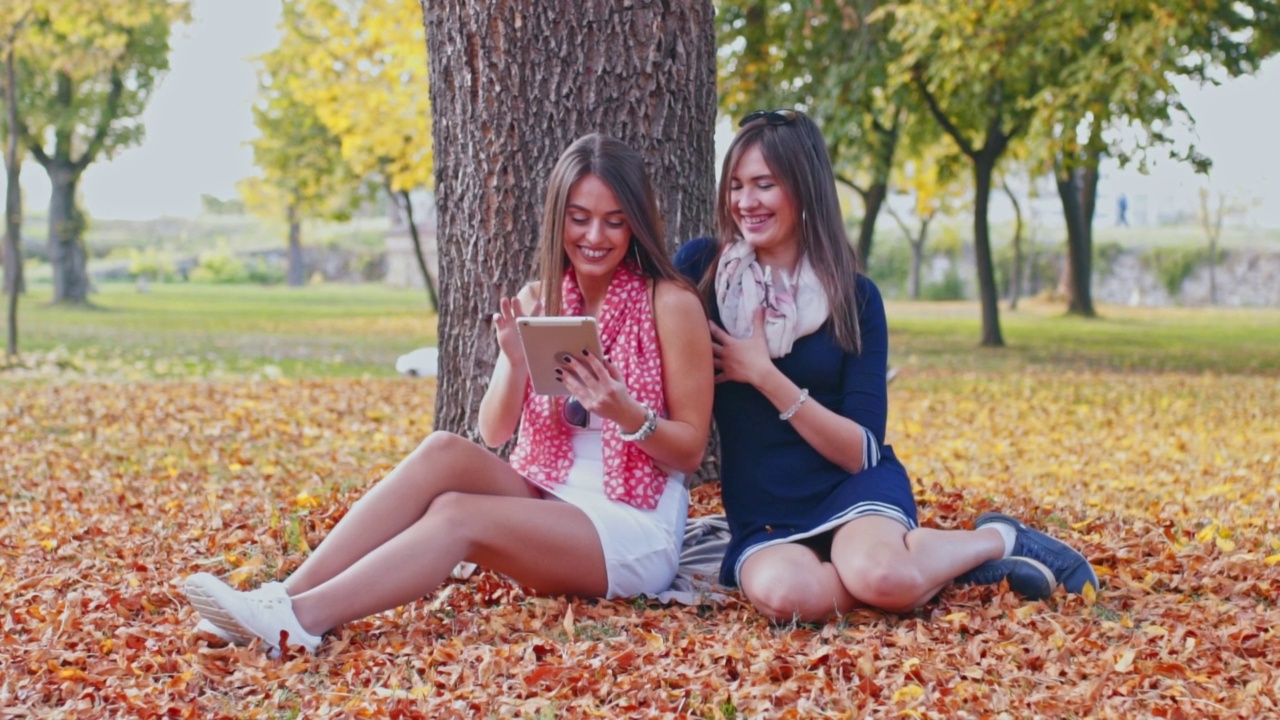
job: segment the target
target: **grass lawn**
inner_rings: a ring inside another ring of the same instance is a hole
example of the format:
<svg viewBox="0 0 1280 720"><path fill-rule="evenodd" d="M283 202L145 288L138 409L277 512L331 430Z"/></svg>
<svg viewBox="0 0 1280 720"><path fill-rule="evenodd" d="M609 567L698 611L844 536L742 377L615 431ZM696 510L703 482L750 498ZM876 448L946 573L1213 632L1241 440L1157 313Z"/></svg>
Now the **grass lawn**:
<svg viewBox="0 0 1280 720"><path fill-rule="evenodd" d="M414 348L436 344L436 321L421 292L375 285L329 284L293 289L278 286L162 284L143 295L131 284L105 284L94 297L91 309L55 307L44 301L48 288L38 285L20 302L20 344L25 364L52 366L98 378L199 377L278 375L289 377L393 376L395 358ZM1036 369L1280 374L1280 309L1135 308L1103 305L1098 320L1065 316L1061 305L1025 299L1015 312L1001 306L1001 322L1006 348L979 348L980 312L977 302L889 302L891 365L907 371L916 368L1005 373Z"/></svg>
<svg viewBox="0 0 1280 720"><path fill-rule="evenodd" d="M891 332L890 363L899 368L923 367L975 371L1006 372L1037 368L1068 370L1157 371L1269 374L1280 374L1280 309L1176 308L1134 308L1122 306L1101 306L1096 320L1066 316L1061 305L1025 299L1014 312L1001 305L1000 318L1005 348L979 348L981 333L980 307L977 302L887 302L886 307Z"/></svg>
<svg viewBox="0 0 1280 720"><path fill-rule="evenodd" d="M261 374L268 366L287 377L309 376L394 375L394 359L411 349L436 344L436 320L422 292L374 284L356 285L335 284L290 288L279 286L172 284L152 285L150 293L138 293L134 285L107 283L92 298L92 309L51 306L44 300L49 288L36 285L19 306L20 349L61 365L109 375L171 377Z"/></svg>

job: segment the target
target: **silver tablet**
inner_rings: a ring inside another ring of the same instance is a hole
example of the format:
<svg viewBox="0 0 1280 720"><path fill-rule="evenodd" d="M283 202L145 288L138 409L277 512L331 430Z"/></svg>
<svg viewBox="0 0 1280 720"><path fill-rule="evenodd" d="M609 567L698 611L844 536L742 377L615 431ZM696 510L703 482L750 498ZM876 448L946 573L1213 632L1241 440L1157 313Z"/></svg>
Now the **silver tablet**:
<svg viewBox="0 0 1280 720"><path fill-rule="evenodd" d="M534 391L542 395L566 395L570 393L556 377L555 369L563 366L560 359L569 354L581 359L585 348L599 357L603 356L601 349L596 320L592 317L564 316L548 317L521 317L517 319L517 327L523 348Z"/></svg>

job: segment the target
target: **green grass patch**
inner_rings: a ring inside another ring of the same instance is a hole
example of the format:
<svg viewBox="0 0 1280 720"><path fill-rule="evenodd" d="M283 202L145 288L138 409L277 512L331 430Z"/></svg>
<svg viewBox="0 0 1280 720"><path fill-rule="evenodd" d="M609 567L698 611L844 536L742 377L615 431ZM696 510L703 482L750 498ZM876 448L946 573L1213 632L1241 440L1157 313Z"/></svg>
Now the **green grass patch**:
<svg viewBox="0 0 1280 720"><path fill-rule="evenodd" d="M972 371L1008 372L1029 369L1207 372L1230 374L1280 374L1280 309L1180 308L1133 308L1121 306L1100 306L1100 318L1088 319L1065 315L1061 305L1023 299L1015 312L1001 305L1000 320L1006 348L979 348L981 332L980 308L977 302L921 303L889 302L886 309L890 328L890 363L898 368L925 367Z"/></svg>
<svg viewBox="0 0 1280 720"><path fill-rule="evenodd" d="M411 349L436 344L436 321L422 292L370 284L330 284L293 288L278 286L176 284L153 284L149 293L139 293L133 284L107 283L91 297L93 308L53 306L39 296L44 288L37 286L19 304L19 340L21 353L35 357L35 362L91 376L160 377L278 374L288 377L394 375L394 359Z"/></svg>
<svg viewBox="0 0 1280 720"><path fill-rule="evenodd" d="M93 297L94 309L49 306L38 286L20 303L20 344L24 367L0 371L0 380L62 375L133 380L160 378L393 376L396 357L415 348L437 344L436 323L421 292L378 285L329 284L293 289L279 286L154 284L150 293L138 293L132 284L105 284ZM1065 315L1062 306L1024 298L1016 312L1001 306L1001 327L1008 346L999 349L979 348L980 312L977 302L888 302L891 364L900 369L939 368L964 372L1013 372L1038 369L1280 374L1280 309L1170 308L1100 307L1101 318L1090 320Z"/></svg>

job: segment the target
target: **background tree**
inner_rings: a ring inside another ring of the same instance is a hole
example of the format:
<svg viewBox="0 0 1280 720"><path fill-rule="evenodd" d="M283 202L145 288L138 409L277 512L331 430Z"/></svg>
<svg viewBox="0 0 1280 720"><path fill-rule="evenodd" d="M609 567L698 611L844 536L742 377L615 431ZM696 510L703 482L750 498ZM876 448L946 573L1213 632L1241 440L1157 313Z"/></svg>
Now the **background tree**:
<svg viewBox="0 0 1280 720"><path fill-rule="evenodd" d="M1250 203L1229 196L1222 192L1217 193L1216 206L1212 198L1213 193L1206 187L1201 187L1198 192L1199 196L1199 207L1198 218L1208 244L1209 300L1210 305L1216 305L1218 301L1217 294L1216 269L1219 254L1222 229L1226 219L1233 217L1243 218L1248 212Z"/></svg>
<svg viewBox="0 0 1280 720"><path fill-rule="evenodd" d="M17 311L19 294L24 290L23 265L21 249L22 198L19 180L22 160L18 125L16 53L16 45L23 26L31 16L33 3L29 0L6 5L0 9L0 52L3 56L3 93L0 97L4 103L5 112L0 125L5 140L4 163L6 174L6 192L3 248L1 252L4 268L4 287L7 297L7 310L6 357L15 357L18 351L18 336Z"/></svg>
<svg viewBox="0 0 1280 720"><path fill-rule="evenodd" d="M837 179L859 195L864 205L857 242L859 254L865 265L871 254L876 222L886 197L896 156L911 116L911 92L905 87L890 88L887 79L889 62L902 51L890 34L891 16L873 24L868 17L879 3L868 0L794 0L784 5L768 0L721 0L717 3L720 59L721 110L735 119L755 109L802 106L822 127Z"/></svg>
<svg viewBox="0 0 1280 720"><path fill-rule="evenodd" d="M422 0L430 69L441 265L440 343L441 365L435 412L436 427L472 436L476 412L495 358L496 345L484 320L493 313L501 296L514 294L527 279L538 235L547 177L560 154L577 137L596 130L628 142L646 157L671 242L711 232L714 192L715 42L711 0L676 3L640 0L625 5L609 0L586 0L572 5L546 0L517 3L492 3L479 0Z"/></svg>
<svg viewBox="0 0 1280 720"><path fill-rule="evenodd" d="M298 98L292 80L296 75L307 40L296 34L287 14L281 24L282 40L277 48L259 57L259 99L253 111L255 125L261 134L250 143L260 175L241 182L238 187L247 207L254 213L267 218L284 221L287 228L287 281L290 286L301 286L307 281L302 253L302 223L309 219L347 220L368 194L368 185L342 158L340 140L329 131L311 105Z"/></svg>
<svg viewBox="0 0 1280 720"><path fill-rule="evenodd" d="M1009 295L1009 310L1015 310L1021 295L1023 282L1024 254L1023 246L1024 236L1024 220L1022 207L1016 192L1011 188L1008 178L1006 177L1001 180L1000 186L1009 200L1014 214L1014 231L1011 239L1012 257L1010 264L1008 295Z"/></svg>
<svg viewBox="0 0 1280 720"><path fill-rule="evenodd" d="M982 317L981 345L1003 346L988 219L991 190L997 166L1012 142L1027 132L1036 116L1036 99L1040 94L1061 84L1063 72L1073 56L1076 40L1068 20L1072 12L1085 12L1087 3L1044 3L1033 0L991 0L978 4L963 0L915 0L890 7L882 15L894 19L889 35L902 45L903 52L894 64L893 85L908 84L915 89L940 127L972 165L974 190L974 247Z"/></svg>
<svg viewBox="0 0 1280 720"><path fill-rule="evenodd" d="M1094 216L1102 158L1113 157L1123 165L1134 162L1145 168L1148 153L1163 147L1175 161L1189 162L1200 172L1207 171L1211 160L1178 140L1173 128L1194 129L1194 119L1179 98L1176 81L1213 82L1223 74L1230 77L1255 72L1264 59L1275 52L1280 41L1280 12L1274 0L1150 3L1140 0L1107 0L1092 2L1058 20L1076 39L1077 54L1070 62L1060 87L1037 98L1045 111L1035 135L1053 152L1053 170L1067 228L1065 283L1069 313L1090 317L1097 315L1091 292Z"/></svg>
<svg viewBox="0 0 1280 720"><path fill-rule="evenodd" d="M283 7L285 22L298 39L299 71L288 78L296 96L311 106L316 116L340 142L341 156L357 176L378 178L378 183L405 216L417 260L431 305L438 308L438 293L428 267L410 194L415 190L432 188L433 170L430 97L426 51L420 7L402 0L286 0Z"/></svg>
<svg viewBox="0 0 1280 720"><path fill-rule="evenodd" d="M48 251L53 271L53 301L86 304L88 292L87 255L84 242L85 218L77 204L76 191L80 177L89 165L141 141L144 129L138 119L163 73L168 69L170 27L189 18L189 3L185 0L42 0L36 3L18 62L18 125L31 156L46 170L52 187L49 209Z"/></svg>
<svg viewBox="0 0 1280 720"><path fill-rule="evenodd" d="M912 210L915 226L910 224L888 202L884 206L886 211L900 228L909 245L911 252L911 261L908 278L908 297L917 301L921 296L921 273L930 224L941 214L948 215L957 209L959 186L956 179L957 169L954 162L948 162L949 156L935 149L931 152L924 152L895 172L894 185L897 190L911 196L913 201Z"/></svg>

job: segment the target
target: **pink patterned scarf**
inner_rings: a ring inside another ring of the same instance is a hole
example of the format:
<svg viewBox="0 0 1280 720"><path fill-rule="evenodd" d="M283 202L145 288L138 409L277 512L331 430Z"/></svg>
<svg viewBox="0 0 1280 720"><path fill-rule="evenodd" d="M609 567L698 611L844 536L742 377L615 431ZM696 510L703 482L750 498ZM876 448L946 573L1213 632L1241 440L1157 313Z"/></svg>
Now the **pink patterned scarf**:
<svg viewBox="0 0 1280 720"><path fill-rule="evenodd" d="M647 282L629 258L614 273L598 318L603 352L620 371L631 394L662 417L666 412L662 378L661 356ZM517 444L510 457L510 465L533 483L547 489L564 482L573 463L570 429L560 418L559 408L564 398L535 396L527 384ZM618 425L606 420L602 427L605 493L608 498L647 510L656 509L668 477L637 444L621 440ZM573 269L569 268L562 282L563 304L562 313L567 316L582 315L583 299Z"/></svg>

